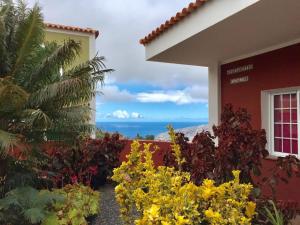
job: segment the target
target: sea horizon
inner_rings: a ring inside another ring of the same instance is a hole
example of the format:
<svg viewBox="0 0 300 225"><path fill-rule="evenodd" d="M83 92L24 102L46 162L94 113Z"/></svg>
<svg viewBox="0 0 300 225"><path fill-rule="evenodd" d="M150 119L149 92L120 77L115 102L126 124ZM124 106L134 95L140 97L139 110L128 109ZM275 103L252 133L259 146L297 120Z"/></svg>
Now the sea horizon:
<svg viewBox="0 0 300 225"><path fill-rule="evenodd" d="M96 127L104 132L107 132L112 133L117 132L128 138L135 138L138 134L141 136L152 135L156 136L161 133L167 132L167 127L168 125L172 125L175 129L180 129L184 128L197 126L206 125L209 123L205 121L193 121L187 122L173 121L175 122L166 121L162 122L158 121L106 121L104 122L96 122Z"/></svg>

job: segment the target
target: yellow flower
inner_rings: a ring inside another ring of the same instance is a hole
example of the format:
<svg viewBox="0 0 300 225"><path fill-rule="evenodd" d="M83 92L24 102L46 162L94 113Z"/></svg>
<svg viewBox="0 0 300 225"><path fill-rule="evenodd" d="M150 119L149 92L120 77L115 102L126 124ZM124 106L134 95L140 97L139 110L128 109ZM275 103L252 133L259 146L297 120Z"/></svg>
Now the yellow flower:
<svg viewBox="0 0 300 225"><path fill-rule="evenodd" d="M248 217L250 218L254 216L255 215L256 203L252 202L248 202L246 208L246 212L245 212Z"/></svg>
<svg viewBox="0 0 300 225"><path fill-rule="evenodd" d="M234 177L234 181L235 183L239 183L240 171L239 170L235 170L233 171L232 172L232 173Z"/></svg>
<svg viewBox="0 0 300 225"><path fill-rule="evenodd" d="M189 220L184 218L183 216L179 216L178 214L175 214L176 221L176 225L183 225L190 224L190 221Z"/></svg>
<svg viewBox="0 0 300 225"><path fill-rule="evenodd" d="M165 221L161 221L161 224L164 225L171 225L169 222Z"/></svg>
<svg viewBox="0 0 300 225"><path fill-rule="evenodd" d="M208 188L206 188L203 190L202 197L206 200L208 200L213 194L213 193L212 189Z"/></svg>
<svg viewBox="0 0 300 225"><path fill-rule="evenodd" d="M209 179L205 179L203 182L203 186L208 187L213 187L214 185L214 181Z"/></svg>
<svg viewBox="0 0 300 225"><path fill-rule="evenodd" d="M217 212L214 212L210 207L207 211L206 209L204 213L206 217L211 218L219 218L220 216L221 215Z"/></svg>
<svg viewBox="0 0 300 225"><path fill-rule="evenodd" d="M149 217L152 221L153 220L158 217L159 217L159 213L160 207L158 205L154 205L154 203L148 211L149 215Z"/></svg>

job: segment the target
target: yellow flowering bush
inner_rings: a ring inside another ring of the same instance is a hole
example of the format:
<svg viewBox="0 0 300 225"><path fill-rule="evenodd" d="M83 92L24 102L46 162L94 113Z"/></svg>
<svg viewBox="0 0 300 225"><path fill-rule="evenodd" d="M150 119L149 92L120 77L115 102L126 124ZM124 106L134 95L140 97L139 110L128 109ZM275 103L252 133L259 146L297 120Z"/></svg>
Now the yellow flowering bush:
<svg viewBox="0 0 300 225"><path fill-rule="evenodd" d="M137 141L133 141L131 148L131 152L128 156L128 161L122 163L122 165L114 170L113 180L119 183L115 190L117 200L120 205L122 218L126 224L147 225L174 225L197 224L228 225L226 224L246 225L250 225L255 212L256 206L254 202L249 201L248 197L252 189L252 185L248 184L240 184L239 179L239 171L233 171L234 180L218 186L216 186L213 180L206 179L199 187L191 182L189 173L177 171L173 168L163 166L155 168L152 159L151 144L146 144L142 145ZM136 210L138 215L135 217L133 211ZM176 148L178 159L180 154Z"/></svg>

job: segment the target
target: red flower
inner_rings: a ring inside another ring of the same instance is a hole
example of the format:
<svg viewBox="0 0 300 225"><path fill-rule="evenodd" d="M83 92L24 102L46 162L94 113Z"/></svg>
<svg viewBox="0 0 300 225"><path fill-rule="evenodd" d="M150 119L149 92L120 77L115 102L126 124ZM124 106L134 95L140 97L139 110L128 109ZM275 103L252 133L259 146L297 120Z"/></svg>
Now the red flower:
<svg viewBox="0 0 300 225"><path fill-rule="evenodd" d="M72 185L73 184L78 183L78 177L75 175L71 176Z"/></svg>
<svg viewBox="0 0 300 225"><path fill-rule="evenodd" d="M91 166L89 167L89 171L92 175L96 175L98 171L98 166Z"/></svg>

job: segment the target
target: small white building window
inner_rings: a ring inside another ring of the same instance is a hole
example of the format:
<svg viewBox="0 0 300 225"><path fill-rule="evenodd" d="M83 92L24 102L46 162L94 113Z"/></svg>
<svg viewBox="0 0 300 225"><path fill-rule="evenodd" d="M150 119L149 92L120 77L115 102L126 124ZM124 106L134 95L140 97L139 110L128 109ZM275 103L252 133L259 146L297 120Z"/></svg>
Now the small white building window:
<svg viewBox="0 0 300 225"><path fill-rule="evenodd" d="M300 89L295 88L291 89L287 89L271 91L264 91L262 95L262 125L265 130L266 128L268 143L268 149L271 155L276 156L285 156L290 154L300 156L299 152L300 148L299 135L299 127L300 118L299 114L300 110L299 103Z"/></svg>

